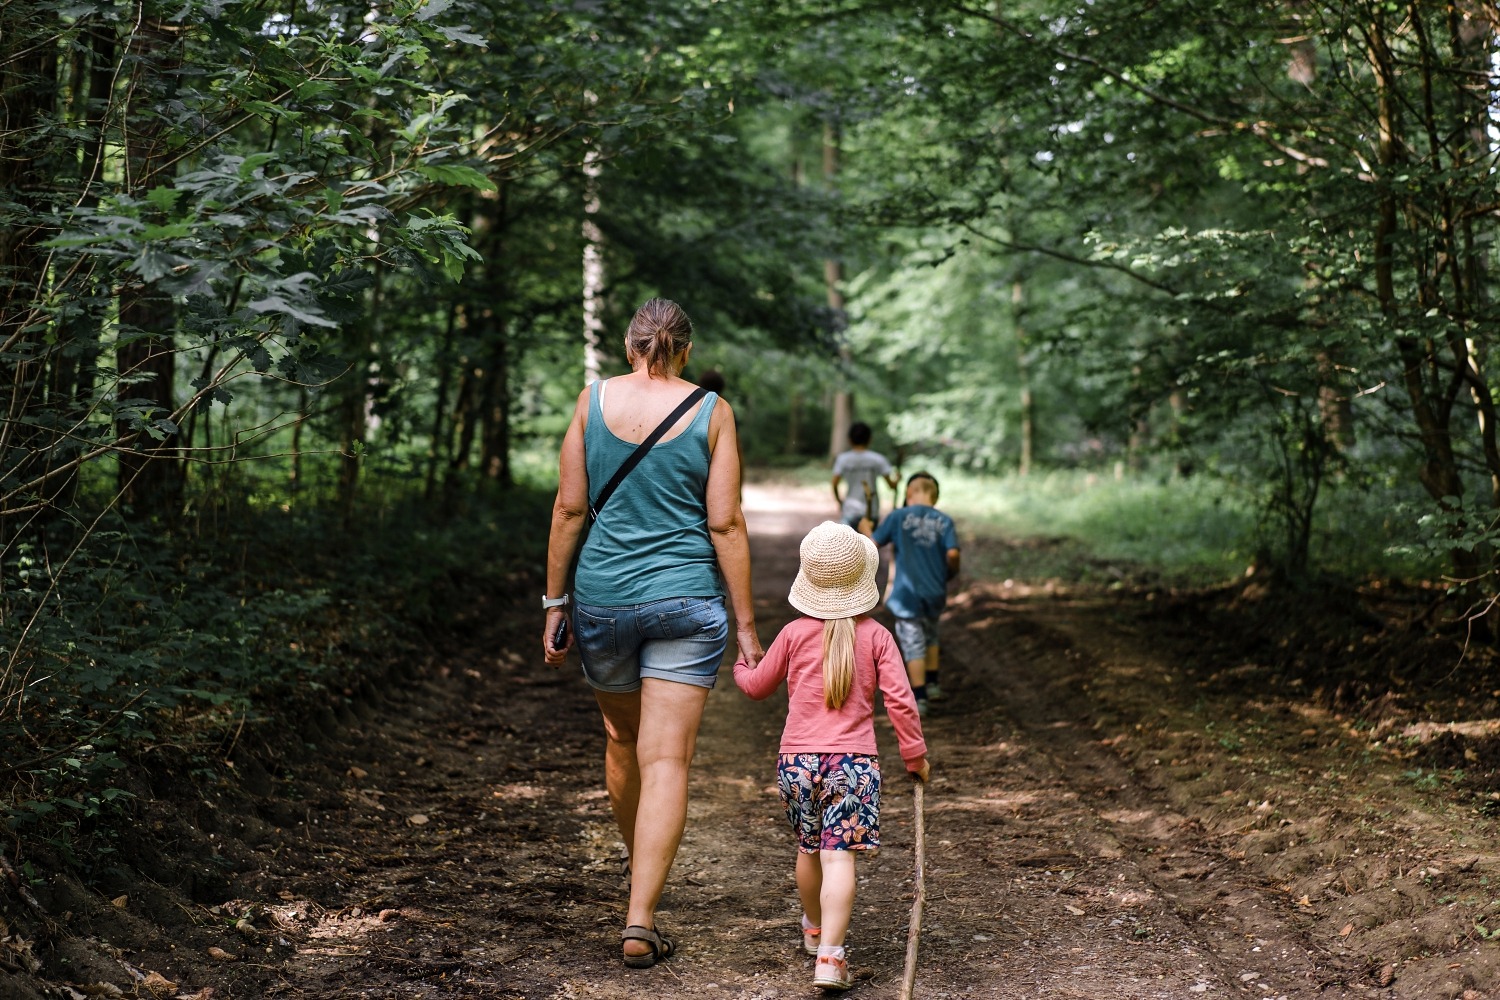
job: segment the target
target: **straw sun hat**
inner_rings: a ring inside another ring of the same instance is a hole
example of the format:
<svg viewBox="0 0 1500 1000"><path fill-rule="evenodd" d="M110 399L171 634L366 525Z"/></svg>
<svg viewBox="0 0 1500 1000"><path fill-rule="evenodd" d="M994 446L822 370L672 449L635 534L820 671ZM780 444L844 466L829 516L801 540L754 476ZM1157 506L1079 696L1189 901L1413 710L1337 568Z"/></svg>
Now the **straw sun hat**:
<svg viewBox="0 0 1500 1000"><path fill-rule="evenodd" d="M789 593L789 603L803 614L824 620L850 617L867 612L879 602L875 578L879 555L873 541L843 523L825 521L807 534L800 544L801 566Z"/></svg>

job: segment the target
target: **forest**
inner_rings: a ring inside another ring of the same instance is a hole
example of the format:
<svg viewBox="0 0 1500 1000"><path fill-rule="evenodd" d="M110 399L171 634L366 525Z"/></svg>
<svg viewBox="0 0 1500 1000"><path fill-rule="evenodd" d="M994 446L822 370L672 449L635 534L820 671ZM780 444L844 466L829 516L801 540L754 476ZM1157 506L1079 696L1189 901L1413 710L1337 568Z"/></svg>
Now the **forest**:
<svg viewBox="0 0 1500 1000"><path fill-rule="evenodd" d="M1292 607L1353 606L1373 590L1406 594L1405 630L1435 644L1414 669L1465 685L1482 715L1500 630L1500 434L1499 301L1500 6L1490 0L398 0L11 0L0 6L0 641L0 862L14 885L57 869L97 878L163 773L204 789L234 778L234 749L253 732L303 724L398 683L481 595L529 609L539 581L560 438L580 387L625 370L620 338L637 304L656 295L682 303L697 329L690 378L717 368L739 421L748 478L819 484L856 419L905 472L930 467L976 497L1141 487L1235 514L1235 531L1198 536L1189 588L1204 601L1255 581ZM1304 671L1332 708L1357 712L1390 689L1332 656ZM1139 539L1149 575L1175 519L1149 502L1098 525L1100 537ZM1040 513L1039 535L1069 534Z"/></svg>

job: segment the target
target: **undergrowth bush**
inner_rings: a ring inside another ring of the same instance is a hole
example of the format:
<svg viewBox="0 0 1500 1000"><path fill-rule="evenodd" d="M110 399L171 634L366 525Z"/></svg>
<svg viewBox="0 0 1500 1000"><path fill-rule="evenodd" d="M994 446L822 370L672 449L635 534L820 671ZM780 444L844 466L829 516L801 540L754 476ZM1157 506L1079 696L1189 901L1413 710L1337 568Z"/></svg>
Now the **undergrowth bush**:
<svg viewBox="0 0 1500 1000"><path fill-rule="evenodd" d="M207 531L191 521L169 532L106 519L82 537L12 545L0 562L0 818L15 835L41 836L65 850L74 836L129 801L130 769L147 749L176 748L213 778L226 736L247 723L288 722L320 695L381 675L393 658L419 644L479 587L502 591L542 563L546 532L514 530L516 524L545 524L550 496L527 489L473 500L461 514L439 513L416 497L390 499L347 526L324 510L290 513L274 507L242 507Z"/></svg>

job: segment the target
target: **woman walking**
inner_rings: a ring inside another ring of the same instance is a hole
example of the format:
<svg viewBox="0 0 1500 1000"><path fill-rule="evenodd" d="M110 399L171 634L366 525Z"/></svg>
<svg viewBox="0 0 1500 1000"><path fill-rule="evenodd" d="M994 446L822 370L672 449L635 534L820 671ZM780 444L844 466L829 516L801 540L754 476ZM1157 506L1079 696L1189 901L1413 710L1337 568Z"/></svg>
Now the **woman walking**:
<svg viewBox="0 0 1500 1000"><path fill-rule="evenodd" d="M692 325L680 305L652 298L635 313L624 340L630 374L595 382L580 394L560 452L558 489L549 536L543 646L546 662L557 666L576 640L585 674L601 710L606 737L605 780L613 813L625 846L630 874L630 900L622 945L625 964L644 969L671 955L675 944L656 926L655 913L686 822L688 772L703 711L728 644L727 598L735 619L739 656L754 664L763 656L754 623L748 539L739 499L741 474L734 416L729 405L710 392L674 420L668 420L696 389L680 377L692 349ZM601 497L604 487L656 429L662 434L608 496ZM576 553L577 566L571 595L566 588Z"/></svg>

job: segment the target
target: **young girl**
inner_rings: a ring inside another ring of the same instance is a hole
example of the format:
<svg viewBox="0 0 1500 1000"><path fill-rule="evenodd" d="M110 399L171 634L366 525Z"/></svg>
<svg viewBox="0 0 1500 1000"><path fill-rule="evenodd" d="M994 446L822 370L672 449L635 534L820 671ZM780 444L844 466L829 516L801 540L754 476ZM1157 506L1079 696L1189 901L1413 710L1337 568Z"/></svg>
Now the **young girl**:
<svg viewBox="0 0 1500 1000"><path fill-rule="evenodd" d="M879 798L881 779L873 721L875 688L880 686L907 771L924 782L930 773L917 708L894 636L866 615L879 600L875 579L879 553L871 540L845 525L829 521L812 530L800 544L801 567L788 596L791 605L806 616L786 625L756 667L741 659L733 668L737 685L752 699L765 699L785 680L788 688L788 715L780 746L777 783L798 843L796 878L802 907L803 949L816 956L814 986L842 991L853 985L844 946L856 888L854 853L879 847Z"/></svg>

